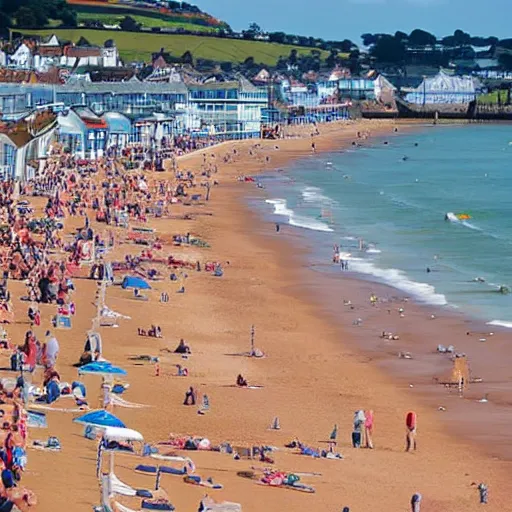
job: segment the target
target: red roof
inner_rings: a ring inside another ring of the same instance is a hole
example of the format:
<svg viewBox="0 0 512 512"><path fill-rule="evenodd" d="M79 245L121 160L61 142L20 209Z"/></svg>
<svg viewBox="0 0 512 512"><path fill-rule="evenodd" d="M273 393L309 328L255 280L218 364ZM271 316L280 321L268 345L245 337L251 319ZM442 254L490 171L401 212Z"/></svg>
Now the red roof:
<svg viewBox="0 0 512 512"><path fill-rule="evenodd" d="M84 123L88 129L107 129L108 126L105 120L100 119L96 121L97 120L90 120L82 119Z"/></svg>

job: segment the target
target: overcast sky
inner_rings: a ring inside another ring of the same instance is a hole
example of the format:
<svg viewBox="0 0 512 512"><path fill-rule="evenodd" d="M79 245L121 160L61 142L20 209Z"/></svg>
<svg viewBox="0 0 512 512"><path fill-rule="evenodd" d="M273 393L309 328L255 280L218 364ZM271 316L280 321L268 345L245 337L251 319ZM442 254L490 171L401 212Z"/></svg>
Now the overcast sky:
<svg viewBox="0 0 512 512"><path fill-rule="evenodd" d="M408 33L415 28L427 30L438 36L451 35L455 29L461 29L474 35L488 36L492 35L502 38L512 38L512 0L487 0L483 2L475 0L252 0L188 0L193 4L229 23L235 31L244 29L252 22L257 22L265 31L282 31L294 34L340 40L347 38L359 44L361 34L365 32L378 32L393 33L399 29Z"/></svg>

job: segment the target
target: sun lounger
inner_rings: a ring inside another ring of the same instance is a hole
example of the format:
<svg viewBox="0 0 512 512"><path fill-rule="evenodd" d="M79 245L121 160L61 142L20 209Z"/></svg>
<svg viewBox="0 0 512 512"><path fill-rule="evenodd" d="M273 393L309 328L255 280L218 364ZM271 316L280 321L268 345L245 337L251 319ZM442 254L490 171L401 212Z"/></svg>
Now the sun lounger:
<svg viewBox="0 0 512 512"><path fill-rule="evenodd" d="M127 408L137 409L141 408L148 407L147 405L129 402L120 397L119 397L114 394L114 395L111 396L111 402L113 405L122 407Z"/></svg>
<svg viewBox="0 0 512 512"><path fill-rule="evenodd" d="M242 512L242 508L240 504L230 502L226 502L216 503L212 498L207 496L201 502L203 512Z"/></svg>
<svg viewBox="0 0 512 512"><path fill-rule="evenodd" d="M186 468L175 468L168 466L159 466L145 465L141 464L141 465L136 466L135 471L139 473L155 475L159 472L162 474L177 475L182 476L187 474Z"/></svg>
<svg viewBox="0 0 512 512"><path fill-rule="evenodd" d="M212 479L203 480L200 476L194 475L188 475L184 477L184 482L189 484L201 486L216 490L220 490L224 487L220 484L213 483Z"/></svg>
<svg viewBox="0 0 512 512"><path fill-rule="evenodd" d="M145 498L152 498L152 494L149 490L135 489L121 481L114 473L109 473L109 484L111 491L119 495L133 497L137 496Z"/></svg>

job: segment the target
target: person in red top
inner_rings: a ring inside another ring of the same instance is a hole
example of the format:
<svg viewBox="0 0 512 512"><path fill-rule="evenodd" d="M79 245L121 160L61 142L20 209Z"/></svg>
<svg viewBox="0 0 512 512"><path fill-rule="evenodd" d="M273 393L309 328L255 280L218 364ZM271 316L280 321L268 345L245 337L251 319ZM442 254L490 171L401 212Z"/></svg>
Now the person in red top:
<svg viewBox="0 0 512 512"><path fill-rule="evenodd" d="M373 449L373 433L374 417L373 410L365 411L365 421L364 425L365 433L365 440L366 448Z"/></svg>
<svg viewBox="0 0 512 512"><path fill-rule="evenodd" d="M407 413L406 418L406 451L410 451L411 449L416 450L417 447L416 442L417 417L415 412L412 411Z"/></svg>

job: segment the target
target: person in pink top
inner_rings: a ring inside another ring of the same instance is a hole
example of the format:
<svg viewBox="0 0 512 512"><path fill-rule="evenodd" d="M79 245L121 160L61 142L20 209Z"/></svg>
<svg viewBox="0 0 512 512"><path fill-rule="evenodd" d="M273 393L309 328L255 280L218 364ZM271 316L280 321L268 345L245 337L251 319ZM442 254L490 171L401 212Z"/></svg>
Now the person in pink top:
<svg viewBox="0 0 512 512"><path fill-rule="evenodd" d="M374 417L373 410L365 411L365 422L364 426L365 430L365 437L366 447L373 450L373 431Z"/></svg>

